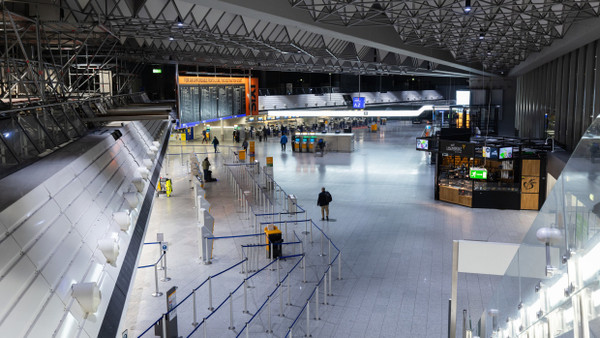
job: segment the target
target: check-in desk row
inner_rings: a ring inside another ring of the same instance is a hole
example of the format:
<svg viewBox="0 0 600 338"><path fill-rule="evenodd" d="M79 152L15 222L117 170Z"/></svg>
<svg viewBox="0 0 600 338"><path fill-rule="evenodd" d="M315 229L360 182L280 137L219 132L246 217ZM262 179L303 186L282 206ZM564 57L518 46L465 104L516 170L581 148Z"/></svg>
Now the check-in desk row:
<svg viewBox="0 0 600 338"><path fill-rule="evenodd" d="M331 152L352 152L354 149L354 134L350 133L339 134L331 133L296 133L292 135L292 150L295 152L312 152L319 151L318 146L319 140L322 139L325 143L326 151Z"/></svg>

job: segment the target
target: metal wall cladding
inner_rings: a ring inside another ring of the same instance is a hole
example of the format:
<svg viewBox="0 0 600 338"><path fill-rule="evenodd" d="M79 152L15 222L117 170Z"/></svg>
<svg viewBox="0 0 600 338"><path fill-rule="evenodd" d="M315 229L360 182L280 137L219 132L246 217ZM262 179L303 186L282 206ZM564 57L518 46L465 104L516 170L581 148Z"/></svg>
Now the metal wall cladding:
<svg viewBox="0 0 600 338"><path fill-rule="evenodd" d="M556 141L567 146L568 150L572 150L592 121L600 113L600 68L598 57L600 53L600 39L574 50L535 69L517 79L517 96L515 126L521 137L543 138L554 135ZM546 133L547 128L551 133Z"/></svg>
<svg viewBox="0 0 600 338"><path fill-rule="evenodd" d="M55 331L58 335L74 336L78 334L88 336L97 336L105 313L120 270L125 259L125 254L120 254L114 267L108 264L98 249L98 240L115 235L112 217L113 213L127 208L123 194L134 190L132 183L137 169L134 158L147 158L146 150L167 126L167 122L148 121L144 123L133 122L122 128L124 136L117 141L108 136L78 158L68 163L51 177L0 212L0 229L2 234L0 244L0 295L5 301L0 304L0 337L47 336ZM72 296L71 289L73 283L97 282L103 295L98 311L87 318ZM119 244L123 249L129 247L133 230L118 233ZM127 148L122 142L129 140Z"/></svg>

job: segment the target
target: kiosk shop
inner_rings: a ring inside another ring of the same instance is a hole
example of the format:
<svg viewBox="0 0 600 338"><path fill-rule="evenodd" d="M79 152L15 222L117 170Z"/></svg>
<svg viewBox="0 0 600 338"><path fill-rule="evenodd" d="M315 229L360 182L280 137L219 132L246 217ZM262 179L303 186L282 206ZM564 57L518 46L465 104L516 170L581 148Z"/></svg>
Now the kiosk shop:
<svg viewBox="0 0 600 338"><path fill-rule="evenodd" d="M437 154L435 195L436 199L469 207L480 208L515 209L539 210L545 199L546 193L546 152L541 149L530 148L515 142L479 143L448 140L440 140ZM423 141L417 140L417 149L424 147Z"/></svg>

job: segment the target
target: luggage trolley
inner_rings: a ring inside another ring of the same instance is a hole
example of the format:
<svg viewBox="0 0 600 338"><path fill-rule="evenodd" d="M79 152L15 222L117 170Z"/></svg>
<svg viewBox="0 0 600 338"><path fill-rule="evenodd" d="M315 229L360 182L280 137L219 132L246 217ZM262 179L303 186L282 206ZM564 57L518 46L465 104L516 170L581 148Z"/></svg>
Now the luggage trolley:
<svg viewBox="0 0 600 338"><path fill-rule="evenodd" d="M157 185L157 191L156 193L158 198L161 194L166 194L168 198L169 197L171 196L172 192L172 183L170 178L166 178L160 177L159 181Z"/></svg>

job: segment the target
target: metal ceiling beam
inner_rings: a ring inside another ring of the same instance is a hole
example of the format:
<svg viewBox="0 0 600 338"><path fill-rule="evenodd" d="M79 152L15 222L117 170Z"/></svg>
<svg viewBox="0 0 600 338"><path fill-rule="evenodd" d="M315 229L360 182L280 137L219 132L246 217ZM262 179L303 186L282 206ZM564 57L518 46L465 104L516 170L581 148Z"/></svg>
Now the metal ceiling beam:
<svg viewBox="0 0 600 338"><path fill-rule="evenodd" d="M554 41L552 45L546 47L539 52L532 53L522 62L511 70L508 75L511 77L516 77L524 74L571 51L581 47L598 39L600 30L600 18L592 18L584 21L574 23L562 39Z"/></svg>
<svg viewBox="0 0 600 338"><path fill-rule="evenodd" d="M335 38L415 58L423 59L470 73L474 75L481 75L497 77L497 75L484 71L481 64L468 64L458 63L450 53L445 51L408 45L402 42L397 32L390 26L353 26L349 27L330 25L314 21L306 11L291 8L288 2L277 0L250 1L246 0L182 0L182 1L218 9L225 12L267 20L274 23L292 27Z"/></svg>

